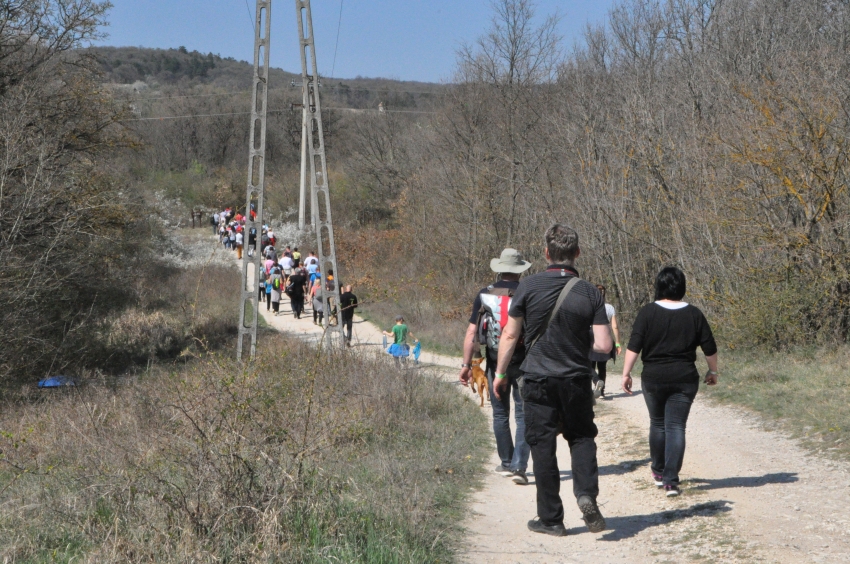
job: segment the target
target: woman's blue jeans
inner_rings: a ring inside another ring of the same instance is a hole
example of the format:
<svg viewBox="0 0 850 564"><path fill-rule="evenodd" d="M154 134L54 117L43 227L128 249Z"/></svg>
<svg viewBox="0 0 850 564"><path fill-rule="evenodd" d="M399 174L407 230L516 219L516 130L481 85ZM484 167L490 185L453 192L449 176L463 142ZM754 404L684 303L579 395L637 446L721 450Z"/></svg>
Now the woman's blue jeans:
<svg viewBox="0 0 850 564"><path fill-rule="evenodd" d="M682 467L686 442L685 438L687 421L690 409L699 388L698 382L688 383L658 383L644 382L642 386L643 394L649 413L650 420L649 441L652 472L663 476L663 485L679 485L679 473Z"/></svg>

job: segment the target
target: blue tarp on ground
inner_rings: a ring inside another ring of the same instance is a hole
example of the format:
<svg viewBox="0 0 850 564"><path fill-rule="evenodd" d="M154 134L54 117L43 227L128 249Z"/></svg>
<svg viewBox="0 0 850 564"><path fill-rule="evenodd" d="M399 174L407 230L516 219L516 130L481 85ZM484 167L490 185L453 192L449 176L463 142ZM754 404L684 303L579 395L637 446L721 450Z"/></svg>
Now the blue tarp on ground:
<svg viewBox="0 0 850 564"><path fill-rule="evenodd" d="M72 378L61 375L56 376L44 379L38 382L38 388L57 388L65 386L75 386L75 383Z"/></svg>

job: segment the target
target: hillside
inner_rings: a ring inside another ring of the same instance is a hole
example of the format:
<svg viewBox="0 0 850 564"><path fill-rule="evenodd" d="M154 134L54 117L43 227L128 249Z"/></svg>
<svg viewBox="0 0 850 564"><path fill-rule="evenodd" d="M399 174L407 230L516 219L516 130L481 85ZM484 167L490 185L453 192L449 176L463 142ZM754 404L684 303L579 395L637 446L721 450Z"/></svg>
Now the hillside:
<svg viewBox="0 0 850 564"><path fill-rule="evenodd" d="M160 49L133 47L94 47L86 50L97 57L106 83L124 85L129 92L168 91L201 88L229 91L250 90L253 74L252 63L210 53L205 54L182 47L174 49ZM376 78L357 77L353 79L323 78L323 88L332 92L334 101L348 107L362 109L376 107L381 101L390 106L409 109L421 107L445 87L439 84ZM269 73L269 82L271 89L290 89L293 81L300 82L300 72L295 73L272 67Z"/></svg>

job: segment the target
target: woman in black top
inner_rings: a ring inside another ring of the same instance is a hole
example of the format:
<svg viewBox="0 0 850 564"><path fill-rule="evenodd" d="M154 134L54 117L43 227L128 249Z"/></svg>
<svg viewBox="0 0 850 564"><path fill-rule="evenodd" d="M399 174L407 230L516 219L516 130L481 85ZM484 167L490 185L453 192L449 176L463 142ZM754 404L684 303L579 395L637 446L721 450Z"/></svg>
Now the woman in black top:
<svg viewBox="0 0 850 564"><path fill-rule="evenodd" d="M717 348L709 325L701 310L682 301L686 290L686 277L679 268L668 267L661 270L656 279L655 302L642 307L635 320L626 353L623 371L623 390L630 394L632 385L631 371L639 353L643 362L642 387L650 418L649 438L652 473L656 486L663 486L668 497L679 496L679 473L684 458L686 425L690 408L699 388L699 374L695 366L697 346L702 349L709 367L705 380L707 385L717 384Z"/></svg>

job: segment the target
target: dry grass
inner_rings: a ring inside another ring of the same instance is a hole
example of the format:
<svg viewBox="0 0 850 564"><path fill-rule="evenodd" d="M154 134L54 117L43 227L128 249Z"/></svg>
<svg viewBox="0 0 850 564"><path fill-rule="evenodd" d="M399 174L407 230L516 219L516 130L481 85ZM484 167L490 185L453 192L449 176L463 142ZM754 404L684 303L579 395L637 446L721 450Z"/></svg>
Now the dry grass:
<svg viewBox="0 0 850 564"><path fill-rule="evenodd" d="M134 305L100 322L89 336L90 353L86 363L105 374L119 374L146 366L154 362L191 358L208 350L229 349L235 344L238 313L237 305L240 274L237 269L213 263L180 268L161 262L150 264L135 280L133 291L137 297Z"/></svg>
<svg viewBox="0 0 850 564"><path fill-rule="evenodd" d="M835 349L800 349L788 352L747 351L721 354L721 385L707 389L710 397L750 408L772 419L779 420L783 427L794 435L803 439L808 446L821 453L846 458L850 453L850 391L848 387L850 368L850 348L845 346Z"/></svg>
<svg viewBox="0 0 850 564"><path fill-rule="evenodd" d="M416 370L402 374L379 357L352 361L350 354L318 355L316 350L272 337L265 341L259 361L241 368L228 358L210 356L178 371L159 370L109 386L92 383L73 391L33 395L3 409L0 418L0 560L24 562L430 562L451 560L457 522L464 499L484 461L487 430L483 415L449 385Z"/></svg>
<svg viewBox="0 0 850 564"><path fill-rule="evenodd" d="M372 302L368 300L358 309L358 313L384 330L390 330L397 315L403 315L406 323L415 337L421 340L425 348L438 353L450 355L461 355L464 336L468 325L468 319L442 315L446 312L437 304L425 298L414 297L391 302Z"/></svg>

